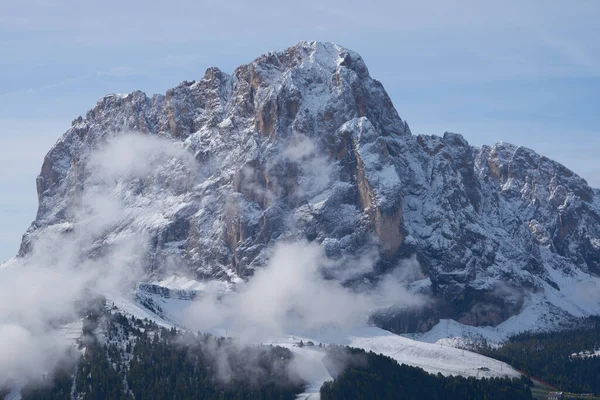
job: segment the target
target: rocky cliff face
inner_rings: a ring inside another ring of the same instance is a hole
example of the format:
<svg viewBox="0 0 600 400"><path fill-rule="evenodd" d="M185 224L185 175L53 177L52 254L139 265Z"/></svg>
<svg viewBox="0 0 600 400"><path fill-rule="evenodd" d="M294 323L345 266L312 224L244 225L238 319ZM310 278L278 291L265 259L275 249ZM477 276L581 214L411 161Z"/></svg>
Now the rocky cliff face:
<svg viewBox="0 0 600 400"><path fill-rule="evenodd" d="M320 242L330 258L362 253L376 244L379 254L378 271L393 267L398 260L416 254L427 277L417 289L433 295L439 302L410 329L426 329L442 317L450 317L471 325L497 324L520 310L528 294L560 289L561 283L556 281L557 271L563 276L600 274L600 194L567 168L527 149L505 143L473 148L458 134L446 133L442 136L413 136L407 124L399 117L381 83L371 78L360 55L331 43L302 42L284 51L266 54L228 74L210 67L200 81L183 83L164 94L150 97L141 92L105 96L85 117L79 117L46 156L38 181L39 208L36 220L24 236L19 256L26 257L41 232L66 222L88 173L90 153L109 138L129 132L163 137L180 144L198 161L193 183L170 184L171 201L177 205L159 209L161 223L136 221L135 227L152 233L147 266L148 274L161 275L167 259L174 259L199 278L244 279L264 264L274 243L288 239L304 239ZM147 192L142 186L132 195L139 200ZM176 181L178 169L165 172L167 178Z"/></svg>

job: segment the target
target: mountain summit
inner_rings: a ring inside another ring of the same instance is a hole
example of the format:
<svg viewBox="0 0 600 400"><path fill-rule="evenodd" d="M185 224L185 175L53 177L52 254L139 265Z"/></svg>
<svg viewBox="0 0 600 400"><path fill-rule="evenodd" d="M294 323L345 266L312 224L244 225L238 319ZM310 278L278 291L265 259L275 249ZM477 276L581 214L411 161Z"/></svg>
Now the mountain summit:
<svg viewBox="0 0 600 400"><path fill-rule="evenodd" d="M81 195L104 187L89 180L95 168L93 152L115 138L133 134L165 138L189 154L191 163L175 163L131 179L118 178L110 191L123 202L127 218L106 222L91 238L89 252L92 256L128 232L147 232L150 239L143 263L147 274L159 279L177 267L200 279L218 279L228 283L246 279L267 262L274 244L286 240L318 241L331 260L376 253L377 271L361 277L368 283L413 255L420 264L421 276L412 283L413 290L436 299L430 308L406 319L393 312L378 322L395 329L426 331L446 317L467 325L497 325L523 312L533 312L531 324L554 319L547 314L581 316L599 312L598 279L600 272L600 193L567 168L528 149L504 143L477 148L469 145L461 135L446 132L443 136L414 136L397 112L380 82L372 78L361 56L332 43L302 42L284 51L267 53L229 74L210 67L199 81L185 82L161 95L148 96L138 91L125 95L107 95L85 117L78 117L45 158L37 183L39 206L37 217L23 238L19 257L28 257L44 232L66 235L73 231L73 210L81 205ZM112 155L115 169L125 159L118 153Z"/></svg>

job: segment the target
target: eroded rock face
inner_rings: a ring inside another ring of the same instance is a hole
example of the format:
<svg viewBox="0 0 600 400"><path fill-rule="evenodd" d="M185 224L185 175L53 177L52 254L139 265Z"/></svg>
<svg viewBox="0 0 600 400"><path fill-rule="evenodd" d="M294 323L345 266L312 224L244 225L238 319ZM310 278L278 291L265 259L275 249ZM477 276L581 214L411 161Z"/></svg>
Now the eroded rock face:
<svg viewBox="0 0 600 400"><path fill-rule="evenodd" d="M430 282L424 290L439 299L439 310L406 326L429 327L437 319L447 315L469 324L496 324L518 311L527 292L543 290L545 283L555 285L547 271L551 267L600 275L600 204L597 192L567 168L527 149L503 143L474 149L458 134L446 133L442 136L413 136L407 124L401 120L381 84L372 78L360 55L331 43L302 42L284 51L266 54L228 74L210 67L199 82L185 82L161 95L147 96L142 92L106 96L83 118L79 117L46 156L37 182L39 201L38 217L24 236L20 256L26 256L40 232L69 220L70 210L82 189L90 154L110 138L129 132L166 138L184 147L197 161L197 181L172 188L172 200L181 206L161 209L160 222L135 225L152 233L147 273L161 275L166 259L174 259L201 278L235 279L248 277L268 259L270 246L283 239L304 239L320 242L330 258L364 252L377 239L381 271L394 266L398 259L416 254ZM150 192L141 188L133 194L154 201ZM502 289L508 286L514 299L507 305Z"/></svg>

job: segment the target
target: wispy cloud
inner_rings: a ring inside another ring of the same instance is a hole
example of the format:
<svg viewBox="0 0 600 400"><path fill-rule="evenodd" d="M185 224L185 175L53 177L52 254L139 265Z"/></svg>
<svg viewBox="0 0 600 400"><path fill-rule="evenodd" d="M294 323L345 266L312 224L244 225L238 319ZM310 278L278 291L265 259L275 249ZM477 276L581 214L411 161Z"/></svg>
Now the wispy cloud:
<svg viewBox="0 0 600 400"><path fill-rule="evenodd" d="M598 60L592 58L591 54L587 47L586 43L580 40L574 40L564 36L560 36L549 32L542 32L540 35L541 42L556 53L561 57L573 65L583 67L599 74Z"/></svg>
<svg viewBox="0 0 600 400"><path fill-rule="evenodd" d="M34 87L26 87L22 89L1 93L0 92L0 97L8 97L25 93L34 94L46 91L52 91L56 92L56 89L75 86L91 80L101 80L105 78L125 78L130 77L136 74L134 68L126 66L116 66L104 70L77 76L70 77L50 82Z"/></svg>
<svg viewBox="0 0 600 400"><path fill-rule="evenodd" d="M373 270L377 257L377 251L367 258L346 259L337 262L327 258L320 244L301 241L291 242L281 242L276 245L266 266L257 271L247 283L238 285L236 292L224 295L220 293L207 293L190 306L183 319L186 326L203 331L208 331L227 328L235 337L250 341L261 341L291 332L302 332L307 333L332 328L345 330L358 326L364 326L371 312L381 307L395 306L405 308L418 308L428 303L429 299L424 296L411 293L407 290L408 283L420 278L420 267L415 259L401 262L397 268L368 290L360 291L346 287L339 280L325 279L323 275L331 275L332 270L348 272L353 269L356 277Z"/></svg>
<svg viewBox="0 0 600 400"><path fill-rule="evenodd" d="M127 66L117 66L107 69L109 70L101 71L97 72L97 76L101 77L103 76L121 78L127 77L131 76L135 74L134 68Z"/></svg>

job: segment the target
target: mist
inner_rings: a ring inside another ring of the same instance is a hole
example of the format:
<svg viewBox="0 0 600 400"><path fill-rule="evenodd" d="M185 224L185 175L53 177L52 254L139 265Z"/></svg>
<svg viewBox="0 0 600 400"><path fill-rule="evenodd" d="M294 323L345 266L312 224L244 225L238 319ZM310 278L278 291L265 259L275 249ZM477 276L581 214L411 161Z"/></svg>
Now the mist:
<svg viewBox="0 0 600 400"><path fill-rule="evenodd" d="M111 296L131 291L144 274L144 264L151 228L163 218L164 210L195 182L198 169L192 156L184 149L168 140L132 134L109 139L90 155L89 162L80 173L83 178L83 193L69 199L66 222L48 226L34 238L31 250L27 256L14 259L0 267L0 385L18 385L46 374L68 361L65 356L74 343L67 339L61 327L80 318L79 309L82 303L97 295ZM173 179L168 178L174 170L178 172ZM152 184L140 185L140 180Z"/></svg>
<svg viewBox="0 0 600 400"><path fill-rule="evenodd" d="M407 288L411 281L406 278L406 266L403 262L391 273L385 276L372 287L359 289L344 286L342 281L325 278L328 270L339 270L343 265L327 258L321 244L301 241L277 243L266 266L256 272L248 282L237 286L236 291L230 294L205 293L188 309L183 324L197 330L208 331L225 328L234 337L253 342L262 341L288 333L301 334L328 328L347 330L367 324L369 314L382 307L392 306L411 308L424 306L429 299L421 295L411 293ZM363 258L351 259L346 258L341 261L350 270L365 272L365 265L368 261ZM376 259L370 258L370 268L374 267Z"/></svg>

